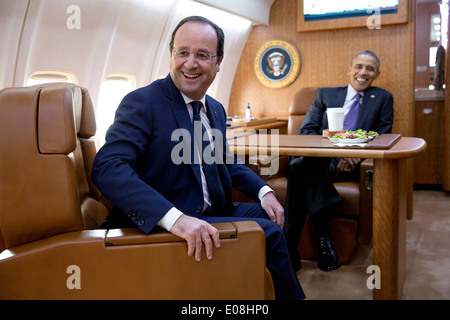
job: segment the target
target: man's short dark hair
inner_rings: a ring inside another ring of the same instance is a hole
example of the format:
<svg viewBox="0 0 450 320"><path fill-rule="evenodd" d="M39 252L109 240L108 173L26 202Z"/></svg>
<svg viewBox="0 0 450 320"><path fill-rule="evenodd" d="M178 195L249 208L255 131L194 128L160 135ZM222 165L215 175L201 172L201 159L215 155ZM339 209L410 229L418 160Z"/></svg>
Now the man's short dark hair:
<svg viewBox="0 0 450 320"><path fill-rule="evenodd" d="M179 23L174 30L171 36L171 40L169 46L172 53L175 35L179 28L184 24L188 22L196 22L202 24L207 24L211 26L215 31L217 35L217 63L221 60L224 54L224 38L225 38L223 30L219 26L208 19L204 17L200 16L191 16L183 19Z"/></svg>

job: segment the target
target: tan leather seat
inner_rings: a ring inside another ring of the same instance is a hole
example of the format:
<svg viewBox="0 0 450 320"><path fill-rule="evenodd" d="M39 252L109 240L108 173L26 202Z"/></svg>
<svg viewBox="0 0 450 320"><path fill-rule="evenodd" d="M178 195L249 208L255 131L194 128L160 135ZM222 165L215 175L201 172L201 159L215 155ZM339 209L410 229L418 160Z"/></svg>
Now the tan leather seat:
<svg viewBox="0 0 450 320"><path fill-rule="evenodd" d="M371 189L372 167L373 167L372 160L365 160L361 166L361 179L359 183L355 182L339 182L334 184L342 198L341 203L329 221L331 236L336 250L342 263L347 265L351 260L352 256L358 242L366 244L370 243L372 236L372 194ZM291 104L289 112L288 130L288 134L297 134L300 127L315 97L318 88L314 87L306 87L297 91ZM303 259L317 260L317 256L316 241L313 232L313 228L308 216L298 247L300 255ZM280 161L280 167L278 175L266 181L273 188L278 199L283 206L286 198L287 184L287 180L284 176L286 159Z"/></svg>
<svg viewBox="0 0 450 320"><path fill-rule="evenodd" d="M49 84L22 88L7 88L0 92L0 299L274 299L272 278L265 266L265 239L263 230L254 222L223 223L214 225L220 230L221 248L214 251L214 259L210 261L204 257L200 263L188 256L185 241L161 229L147 236L137 228L107 230L97 229L106 215L108 204L90 180L90 170L96 152L92 138L95 132L94 108L87 89L72 84Z"/></svg>

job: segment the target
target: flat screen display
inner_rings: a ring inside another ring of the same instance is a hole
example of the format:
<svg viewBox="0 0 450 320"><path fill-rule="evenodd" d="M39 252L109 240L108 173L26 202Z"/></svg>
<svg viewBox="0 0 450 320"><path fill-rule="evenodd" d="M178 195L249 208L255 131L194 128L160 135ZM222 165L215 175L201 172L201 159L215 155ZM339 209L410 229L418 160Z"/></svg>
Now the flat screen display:
<svg viewBox="0 0 450 320"><path fill-rule="evenodd" d="M338 1L334 0L304 0L303 6L304 22L311 21L334 19L367 16L371 16L376 12L382 14L394 14L398 12L399 0L342 0Z"/></svg>

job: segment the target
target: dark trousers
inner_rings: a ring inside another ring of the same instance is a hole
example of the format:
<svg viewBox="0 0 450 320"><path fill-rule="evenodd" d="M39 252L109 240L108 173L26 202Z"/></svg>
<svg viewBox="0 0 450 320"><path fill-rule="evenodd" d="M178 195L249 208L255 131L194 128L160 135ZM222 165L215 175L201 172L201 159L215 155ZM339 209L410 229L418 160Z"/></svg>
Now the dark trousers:
<svg viewBox="0 0 450 320"><path fill-rule="evenodd" d="M298 243L308 212L313 220L320 221L322 225L326 218L326 215L342 200L332 182L341 181L359 181L359 164L356 171L351 173L335 175L338 159L329 158L297 157L291 158L286 170L286 175L288 182L285 206L285 223L284 232L288 248L291 255L295 254Z"/></svg>
<svg viewBox="0 0 450 320"><path fill-rule="evenodd" d="M266 247L266 265L270 272L273 280L276 299L289 300L305 299L305 295L297 278L291 264L289 255L282 230L276 223L270 221L266 213L258 203L239 203L229 217L212 217L204 216L201 218L210 223L241 221L253 220L259 224L265 233Z"/></svg>

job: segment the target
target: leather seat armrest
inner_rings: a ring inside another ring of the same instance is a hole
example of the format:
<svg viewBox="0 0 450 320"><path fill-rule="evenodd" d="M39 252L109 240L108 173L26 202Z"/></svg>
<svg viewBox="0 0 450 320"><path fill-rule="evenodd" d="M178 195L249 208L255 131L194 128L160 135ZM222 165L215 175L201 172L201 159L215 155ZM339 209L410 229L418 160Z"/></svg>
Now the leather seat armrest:
<svg viewBox="0 0 450 320"><path fill-rule="evenodd" d="M145 234L138 228L125 228L121 229L112 229L108 230L105 239L105 244L108 246L131 245L142 244L176 242L185 241L185 240L161 228L158 229L149 234ZM234 223L216 223L212 224L219 232L220 239L224 239L237 238L239 230L251 228L259 228L258 224L250 222L250 224Z"/></svg>

